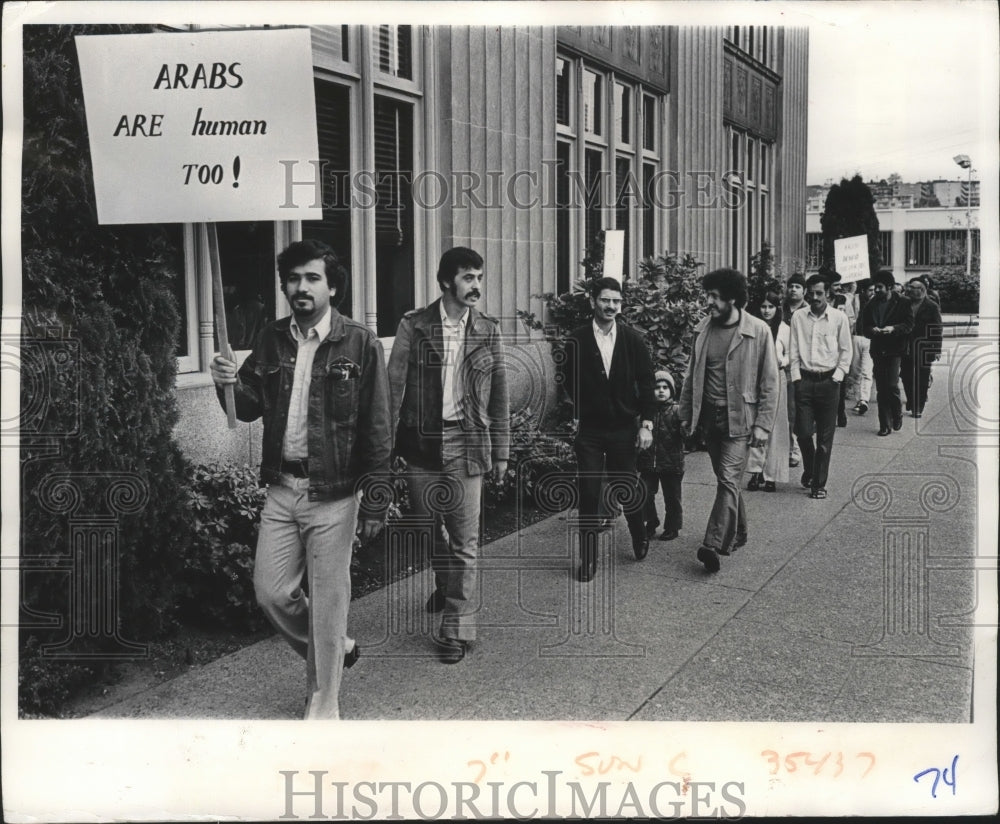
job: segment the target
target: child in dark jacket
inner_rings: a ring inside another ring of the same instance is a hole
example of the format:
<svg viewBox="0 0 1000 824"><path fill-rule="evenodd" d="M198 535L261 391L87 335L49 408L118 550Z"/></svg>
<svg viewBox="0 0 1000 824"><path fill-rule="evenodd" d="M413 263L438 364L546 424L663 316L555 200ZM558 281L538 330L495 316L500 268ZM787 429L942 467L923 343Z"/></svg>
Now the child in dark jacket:
<svg viewBox="0 0 1000 824"><path fill-rule="evenodd" d="M654 422L652 447L639 453L637 465L644 488L645 498L643 513L648 537L652 538L660 522L656 512L655 499L658 486L662 488L665 505L664 528L659 538L663 540L674 540L682 527L683 513L681 497L681 487L684 470L684 442L678 410L675 400L675 382L669 371L661 370L654 374L654 394L658 407Z"/></svg>

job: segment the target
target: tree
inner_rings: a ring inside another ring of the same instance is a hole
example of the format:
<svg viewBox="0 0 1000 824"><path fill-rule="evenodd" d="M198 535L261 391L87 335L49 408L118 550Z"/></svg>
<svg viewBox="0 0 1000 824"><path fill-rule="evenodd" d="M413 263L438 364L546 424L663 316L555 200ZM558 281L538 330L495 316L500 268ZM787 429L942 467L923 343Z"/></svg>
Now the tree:
<svg viewBox="0 0 1000 824"><path fill-rule="evenodd" d="M820 220L822 236L821 270L835 270L834 241L841 238L868 235L869 274L873 274L880 268L879 223L874 207L874 198L871 191L858 173L851 180L842 179L840 183L833 185L828 193Z"/></svg>
<svg viewBox="0 0 1000 824"><path fill-rule="evenodd" d="M175 583L190 531L187 503L187 464L172 436L178 415L175 393L176 355L179 321L174 285L179 273L173 260L174 250L162 227L98 226L81 84L73 36L143 31L138 27L37 26L24 27L24 129L22 189L21 492L22 616L20 639L19 696L22 711L48 712L82 679L92 678L101 665L45 656L42 647L65 639L72 613L111 611L125 641L147 641L172 628L176 602ZM69 536L74 518L112 518L118 554L94 554L95 566L73 574L119 580L118 593L102 592L96 604L71 589L65 566L74 558ZM107 665L115 640L89 626L95 632L75 638L82 646L74 652Z"/></svg>

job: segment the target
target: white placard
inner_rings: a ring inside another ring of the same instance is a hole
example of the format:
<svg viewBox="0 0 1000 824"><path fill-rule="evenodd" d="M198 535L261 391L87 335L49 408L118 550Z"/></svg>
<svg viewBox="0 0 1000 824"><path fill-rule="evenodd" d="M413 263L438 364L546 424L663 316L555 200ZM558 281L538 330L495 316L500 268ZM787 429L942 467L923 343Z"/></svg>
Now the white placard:
<svg viewBox="0 0 1000 824"><path fill-rule="evenodd" d="M321 219L322 210L316 187L288 184L318 177L318 147L310 31L294 29L77 36L76 40L85 101L99 224L260 220Z"/></svg>
<svg viewBox="0 0 1000 824"><path fill-rule="evenodd" d="M604 254L603 271L604 275L622 281L624 265L624 230L605 230L604 235Z"/></svg>
<svg viewBox="0 0 1000 824"><path fill-rule="evenodd" d="M835 264L836 271L841 275L841 283L854 282L870 278L867 235L860 235L852 237L834 240Z"/></svg>

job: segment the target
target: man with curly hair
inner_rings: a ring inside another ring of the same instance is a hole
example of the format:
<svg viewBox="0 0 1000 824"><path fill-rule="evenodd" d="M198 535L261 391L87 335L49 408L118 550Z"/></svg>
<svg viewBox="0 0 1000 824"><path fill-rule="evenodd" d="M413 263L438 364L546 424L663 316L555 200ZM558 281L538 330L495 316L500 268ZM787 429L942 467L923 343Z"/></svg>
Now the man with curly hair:
<svg viewBox="0 0 1000 824"><path fill-rule="evenodd" d="M697 558L710 573L720 570L720 555L727 556L748 542L747 521L740 483L750 447L766 446L776 415L786 413L777 409L779 375L771 331L766 323L744 311L747 295L747 281L743 274L733 269L723 268L708 273L702 278L709 314L695 326L691 355L681 394L680 417L686 433L694 427L700 428L717 480L716 496Z"/></svg>

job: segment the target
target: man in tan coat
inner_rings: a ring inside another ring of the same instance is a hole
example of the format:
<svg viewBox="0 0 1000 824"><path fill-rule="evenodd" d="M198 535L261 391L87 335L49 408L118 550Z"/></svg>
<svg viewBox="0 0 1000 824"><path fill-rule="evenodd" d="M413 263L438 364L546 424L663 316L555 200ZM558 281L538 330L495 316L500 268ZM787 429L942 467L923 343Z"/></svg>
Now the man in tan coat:
<svg viewBox="0 0 1000 824"><path fill-rule="evenodd" d="M696 326L691 355L681 394L680 418L687 433L693 425L700 428L717 480L716 498L697 557L710 573L720 569L719 555L727 555L747 543L747 523L740 485L749 447L766 445L777 411L779 376L771 332L766 323L744 311L747 295L747 279L735 269L719 269L705 275L702 281L710 314Z"/></svg>

